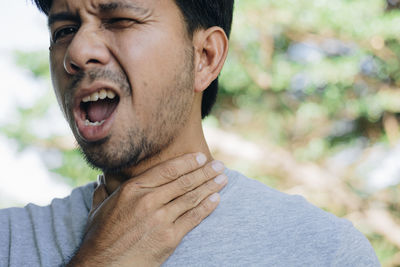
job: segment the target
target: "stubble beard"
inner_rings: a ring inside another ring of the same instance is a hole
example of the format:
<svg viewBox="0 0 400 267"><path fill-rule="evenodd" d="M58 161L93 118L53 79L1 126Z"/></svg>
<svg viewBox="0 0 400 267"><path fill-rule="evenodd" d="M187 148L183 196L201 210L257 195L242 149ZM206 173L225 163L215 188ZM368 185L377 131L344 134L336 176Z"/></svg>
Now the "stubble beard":
<svg viewBox="0 0 400 267"><path fill-rule="evenodd" d="M87 143L76 135L76 139L78 143L80 150L86 161L90 165L94 168L99 169L106 173L119 173L129 168L139 164L143 161L156 156L173 142L180 130L186 123L188 119L192 104L194 92L193 93L194 75L193 48L185 52L184 64L176 68L174 76L173 83L162 90L163 95L157 99L160 99L152 116L151 127L145 128L140 128L134 125L124 131L124 136L118 136L110 137L95 143ZM108 78L114 82L118 81L119 88L131 88L125 74L108 72L107 77L101 78ZM121 75L125 75L125 79L121 79Z"/></svg>

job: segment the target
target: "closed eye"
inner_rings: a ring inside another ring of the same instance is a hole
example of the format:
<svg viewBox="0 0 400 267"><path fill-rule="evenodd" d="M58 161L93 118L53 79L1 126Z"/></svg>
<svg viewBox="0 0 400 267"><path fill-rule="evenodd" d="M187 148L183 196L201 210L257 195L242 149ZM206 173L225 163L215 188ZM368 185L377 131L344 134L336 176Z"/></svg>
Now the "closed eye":
<svg viewBox="0 0 400 267"><path fill-rule="evenodd" d="M134 19L130 18L112 18L104 21L104 26L105 24L106 28L118 28L116 29L128 28L136 24L140 23L140 22Z"/></svg>

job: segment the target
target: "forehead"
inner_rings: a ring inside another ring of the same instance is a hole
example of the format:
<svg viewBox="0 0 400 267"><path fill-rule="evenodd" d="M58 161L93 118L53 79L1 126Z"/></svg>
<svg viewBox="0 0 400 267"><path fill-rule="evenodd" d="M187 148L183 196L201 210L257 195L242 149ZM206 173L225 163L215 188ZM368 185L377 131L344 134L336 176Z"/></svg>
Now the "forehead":
<svg viewBox="0 0 400 267"><path fill-rule="evenodd" d="M84 10L90 13L96 13L104 11L121 10L126 9L142 13L156 10L162 8L165 12L169 8L177 7L173 0L53 0L51 8L49 13L65 12L78 13Z"/></svg>

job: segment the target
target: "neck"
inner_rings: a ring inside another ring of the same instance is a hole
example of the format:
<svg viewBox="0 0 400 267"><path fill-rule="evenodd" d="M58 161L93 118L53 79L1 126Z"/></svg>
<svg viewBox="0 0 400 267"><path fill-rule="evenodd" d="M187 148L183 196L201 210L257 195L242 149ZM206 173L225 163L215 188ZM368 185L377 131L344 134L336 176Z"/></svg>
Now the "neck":
<svg viewBox="0 0 400 267"><path fill-rule="evenodd" d="M133 166L119 173L105 173L106 186L108 194L112 194L123 183L143 173L147 170L161 163L188 153L192 153L203 152L207 157L208 161L212 160L211 154L205 139L201 123L201 118L194 123L188 124L182 132L177 136L175 138L172 143L157 154L144 160Z"/></svg>

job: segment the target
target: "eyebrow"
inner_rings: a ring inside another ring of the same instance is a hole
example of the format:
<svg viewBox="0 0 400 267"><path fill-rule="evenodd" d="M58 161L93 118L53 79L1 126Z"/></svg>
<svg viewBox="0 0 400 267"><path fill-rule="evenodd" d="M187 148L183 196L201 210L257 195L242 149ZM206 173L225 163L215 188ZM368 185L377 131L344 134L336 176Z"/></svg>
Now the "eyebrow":
<svg viewBox="0 0 400 267"><path fill-rule="evenodd" d="M48 25L49 27L56 22L61 21L67 21L80 22L80 17L76 14L75 14L68 12L59 12L61 13L57 13L49 15L48 20Z"/></svg>
<svg viewBox="0 0 400 267"><path fill-rule="evenodd" d="M124 2L125 1L117 1L113 2L107 3L102 3L98 5L99 12L104 14L105 13L111 13L111 12L120 10L127 9L133 10L140 15L144 15L148 13L149 9L140 6L136 4ZM70 12L59 12L61 13L57 13L49 15L48 20L48 25L49 27L56 22L61 21L69 21L80 22L80 18L78 14L74 14Z"/></svg>
<svg viewBox="0 0 400 267"><path fill-rule="evenodd" d="M118 10L125 9L129 9L134 10L134 11L139 13L140 14L145 14L149 12L149 9L142 7L136 4L130 3L128 3L123 1L121 2L114 2L99 4L99 9L100 13L107 13Z"/></svg>

